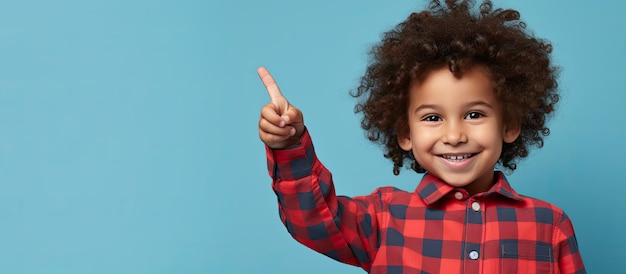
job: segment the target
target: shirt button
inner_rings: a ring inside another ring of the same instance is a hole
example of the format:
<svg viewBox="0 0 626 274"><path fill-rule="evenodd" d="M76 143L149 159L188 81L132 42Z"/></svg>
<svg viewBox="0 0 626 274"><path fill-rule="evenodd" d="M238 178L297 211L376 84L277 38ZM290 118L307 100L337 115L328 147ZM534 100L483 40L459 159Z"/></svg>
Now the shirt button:
<svg viewBox="0 0 626 274"><path fill-rule="evenodd" d="M480 211L480 203L476 202L473 202L471 206L473 210L477 212Z"/></svg>
<svg viewBox="0 0 626 274"><path fill-rule="evenodd" d="M463 195L464 196L462 192L456 192L454 195L454 197L458 200L459 200L463 199Z"/></svg>
<svg viewBox="0 0 626 274"><path fill-rule="evenodd" d="M471 251L469 254L469 258L473 260L474 260L478 259L479 255L478 251Z"/></svg>

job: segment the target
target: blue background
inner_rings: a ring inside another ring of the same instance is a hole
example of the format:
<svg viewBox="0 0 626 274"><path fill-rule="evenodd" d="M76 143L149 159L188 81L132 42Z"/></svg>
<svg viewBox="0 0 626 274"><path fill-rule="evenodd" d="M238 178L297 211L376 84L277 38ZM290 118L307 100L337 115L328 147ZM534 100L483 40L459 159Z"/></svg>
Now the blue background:
<svg viewBox="0 0 626 274"><path fill-rule="evenodd" d="M411 191L420 177L405 170L401 176L392 176L391 163L382 157L381 149L366 141L353 110L354 100L348 95L365 69L368 49L388 30L407 17L410 12L425 6L423 1L227 1L162 0L158 1L127 1L29 0L3 2L0 6L0 273L364 273L358 268L340 264L314 252L292 240L280 222L265 163L265 151L256 131L260 108L270 100L256 74L257 66L268 66L289 100L303 111L321 160L333 171L338 193L351 196L369 193L378 186L391 185ZM519 9L530 29L553 42L555 62L562 67L561 86L563 97L544 148L533 152L509 178L519 192L551 201L568 212L574 223L583 257L590 273L620 273L626 253L626 186L623 179L626 131L624 125L626 92L626 21L622 20L623 1L521 1L497 1L495 5Z"/></svg>

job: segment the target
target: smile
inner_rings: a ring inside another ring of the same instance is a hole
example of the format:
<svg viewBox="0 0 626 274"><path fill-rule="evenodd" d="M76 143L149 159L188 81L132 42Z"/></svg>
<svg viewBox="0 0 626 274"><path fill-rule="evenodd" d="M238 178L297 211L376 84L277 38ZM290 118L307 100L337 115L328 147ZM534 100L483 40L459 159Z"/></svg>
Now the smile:
<svg viewBox="0 0 626 274"><path fill-rule="evenodd" d="M475 155L470 153L471 154L455 155L440 155L440 157L441 157L448 160L459 161L463 160L468 159Z"/></svg>

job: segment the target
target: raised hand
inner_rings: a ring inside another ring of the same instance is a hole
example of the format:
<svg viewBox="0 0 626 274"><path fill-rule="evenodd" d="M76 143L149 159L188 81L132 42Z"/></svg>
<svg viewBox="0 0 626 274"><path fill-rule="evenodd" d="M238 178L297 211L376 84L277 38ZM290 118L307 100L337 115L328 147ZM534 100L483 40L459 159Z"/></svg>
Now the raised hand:
<svg viewBox="0 0 626 274"><path fill-rule="evenodd" d="M259 134L260 138L265 144L274 149L281 149L289 147L296 144L301 136L304 130L303 116L301 111L290 104L282 94L274 79L265 67L260 67L257 72L265 87L271 100L262 108L259 123Z"/></svg>

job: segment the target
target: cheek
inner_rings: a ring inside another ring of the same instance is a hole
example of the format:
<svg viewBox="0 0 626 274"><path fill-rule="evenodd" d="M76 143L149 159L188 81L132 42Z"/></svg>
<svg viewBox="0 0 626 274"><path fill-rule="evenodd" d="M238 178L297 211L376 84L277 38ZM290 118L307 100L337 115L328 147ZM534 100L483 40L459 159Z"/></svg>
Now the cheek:
<svg viewBox="0 0 626 274"><path fill-rule="evenodd" d="M502 146L503 139L502 138L501 129L493 128L486 128L482 130L478 130L474 132L474 139L482 146L486 148L490 148L496 150L501 150Z"/></svg>
<svg viewBox="0 0 626 274"><path fill-rule="evenodd" d="M411 130L412 144L414 148L421 151L428 150L437 142L438 138L437 134L432 129L428 130L427 128L423 128L413 127Z"/></svg>

